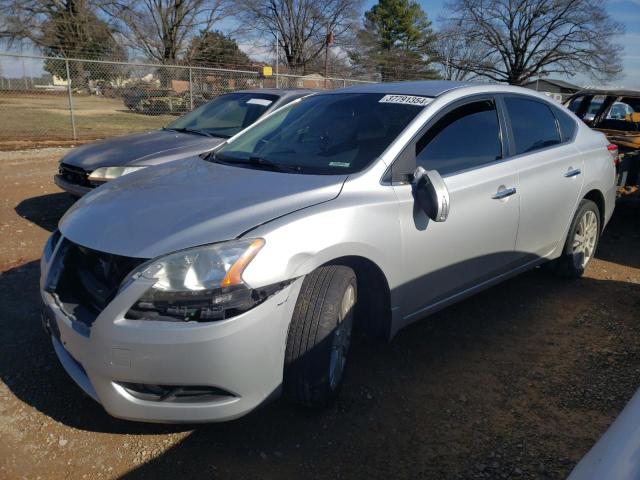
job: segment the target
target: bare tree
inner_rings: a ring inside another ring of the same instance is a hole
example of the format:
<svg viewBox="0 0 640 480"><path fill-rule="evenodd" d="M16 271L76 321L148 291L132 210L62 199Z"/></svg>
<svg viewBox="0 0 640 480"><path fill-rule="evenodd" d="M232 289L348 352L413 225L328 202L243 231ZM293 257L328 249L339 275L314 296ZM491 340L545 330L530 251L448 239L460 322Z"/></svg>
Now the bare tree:
<svg viewBox="0 0 640 480"><path fill-rule="evenodd" d="M327 43L327 33L332 32L337 41L337 46L354 29L358 22L357 17L363 0L240 0L241 10L238 16L250 36L268 36L273 39L277 39L286 65L291 68L306 71L307 66L321 54Z"/></svg>
<svg viewBox="0 0 640 480"><path fill-rule="evenodd" d="M480 64L487 55L487 49L477 38L465 38L461 26L454 22L444 23L444 26L437 32L437 40L434 44L432 55L435 61L440 64L443 78L449 80L461 81L470 80L478 76L473 70L474 66Z"/></svg>
<svg viewBox="0 0 640 480"><path fill-rule="evenodd" d="M534 77L546 76L554 73L572 76L578 73L586 73L600 80L613 78L621 72L620 47L613 42L612 36L623 32L623 26L611 19L600 0L453 0L447 7L451 13L446 19L460 26L460 37L467 41L477 41L486 51L484 58L470 62L462 61L455 67L498 81L514 84L521 84Z"/></svg>
<svg viewBox="0 0 640 480"><path fill-rule="evenodd" d="M210 32L216 23L228 15L227 0L113 0L104 2L102 9L111 19L117 30L125 39L129 47L142 53L149 58L163 64L176 63L181 55L185 53L191 39L202 32Z"/></svg>

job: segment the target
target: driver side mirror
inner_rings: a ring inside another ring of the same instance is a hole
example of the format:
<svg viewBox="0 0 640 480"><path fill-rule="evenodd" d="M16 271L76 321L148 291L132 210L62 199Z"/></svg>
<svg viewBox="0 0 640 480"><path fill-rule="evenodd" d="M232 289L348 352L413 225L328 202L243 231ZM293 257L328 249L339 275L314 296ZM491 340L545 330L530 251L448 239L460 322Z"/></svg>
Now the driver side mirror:
<svg viewBox="0 0 640 480"><path fill-rule="evenodd" d="M436 222L443 222L448 218L450 207L450 199L448 190L442 178L438 172L434 170L428 171L421 167L417 167L413 175L414 194L417 204L426 214L430 219Z"/></svg>

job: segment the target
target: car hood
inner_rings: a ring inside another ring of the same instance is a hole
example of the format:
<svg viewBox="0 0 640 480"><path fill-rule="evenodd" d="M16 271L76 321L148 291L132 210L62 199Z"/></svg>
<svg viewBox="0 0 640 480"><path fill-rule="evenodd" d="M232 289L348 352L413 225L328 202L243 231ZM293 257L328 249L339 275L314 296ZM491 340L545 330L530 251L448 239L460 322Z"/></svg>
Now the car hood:
<svg viewBox="0 0 640 480"><path fill-rule="evenodd" d="M188 157L210 150L222 143L225 139L165 130L157 130L148 132L133 134L99 141L75 148L60 160L64 163L91 171L99 167L112 166L120 166L132 164L156 164Z"/></svg>
<svg viewBox="0 0 640 480"><path fill-rule="evenodd" d="M185 248L232 239L261 224L294 211L333 199L339 195L347 175L307 175L283 173L215 164L196 157L138 171L105 184L83 197L72 206L60 221L59 227L63 235L73 242L95 250L130 257L151 258Z"/></svg>

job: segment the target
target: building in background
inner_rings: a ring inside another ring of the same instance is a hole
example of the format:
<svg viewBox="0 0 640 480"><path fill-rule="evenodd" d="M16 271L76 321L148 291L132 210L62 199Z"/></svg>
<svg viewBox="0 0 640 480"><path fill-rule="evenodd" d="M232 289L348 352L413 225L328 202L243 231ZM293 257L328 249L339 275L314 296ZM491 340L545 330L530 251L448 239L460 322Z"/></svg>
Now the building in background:
<svg viewBox="0 0 640 480"><path fill-rule="evenodd" d="M562 80L548 79L537 79L522 85L523 87L542 92L546 94L560 102L561 102L582 89L582 88Z"/></svg>

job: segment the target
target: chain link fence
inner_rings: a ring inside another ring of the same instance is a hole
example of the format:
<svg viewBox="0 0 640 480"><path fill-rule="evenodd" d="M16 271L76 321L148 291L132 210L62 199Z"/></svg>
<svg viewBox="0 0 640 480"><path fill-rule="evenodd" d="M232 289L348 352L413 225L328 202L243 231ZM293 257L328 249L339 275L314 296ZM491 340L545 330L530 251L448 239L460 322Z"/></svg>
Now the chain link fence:
<svg viewBox="0 0 640 480"><path fill-rule="evenodd" d="M259 88L294 88L333 89L370 81L346 78L326 78L318 74L304 75L276 74L266 78L256 71L198 67L72 59L0 53L0 150L50 144L75 143L159 128L181 115L222 94L239 90Z"/></svg>

